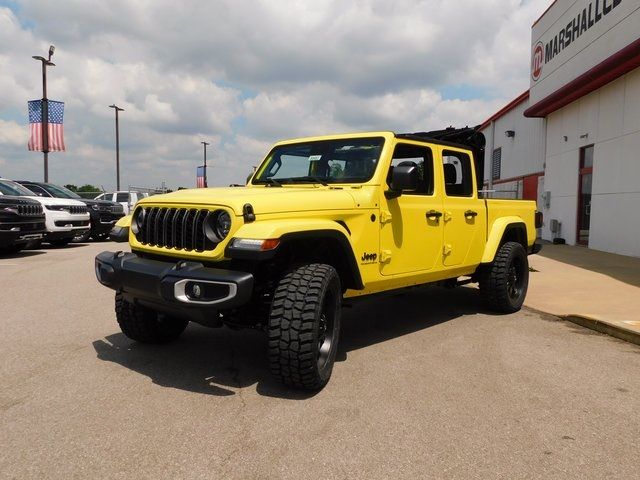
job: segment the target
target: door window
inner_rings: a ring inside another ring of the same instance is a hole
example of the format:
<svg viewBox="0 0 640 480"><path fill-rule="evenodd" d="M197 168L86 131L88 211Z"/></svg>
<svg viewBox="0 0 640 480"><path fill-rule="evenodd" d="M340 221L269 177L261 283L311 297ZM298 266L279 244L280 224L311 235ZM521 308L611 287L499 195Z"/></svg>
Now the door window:
<svg viewBox="0 0 640 480"><path fill-rule="evenodd" d="M443 153L443 162L446 196L469 197L473 196L472 176L471 161L469 155L465 153L445 150Z"/></svg>
<svg viewBox="0 0 640 480"><path fill-rule="evenodd" d="M117 193L116 198L116 202L129 202L129 194L127 193Z"/></svg>
<svg viewBox="0 0 640 480"><path fill-rule="evenodd" d="M396 145L391 165L387 177L387 183L390 187L394 167L398 166L417 165L420 177L419 189L412 192L404 192L403 194L433 195L434 191L433 157L431 148L408 144L400 143Z"/></svg>

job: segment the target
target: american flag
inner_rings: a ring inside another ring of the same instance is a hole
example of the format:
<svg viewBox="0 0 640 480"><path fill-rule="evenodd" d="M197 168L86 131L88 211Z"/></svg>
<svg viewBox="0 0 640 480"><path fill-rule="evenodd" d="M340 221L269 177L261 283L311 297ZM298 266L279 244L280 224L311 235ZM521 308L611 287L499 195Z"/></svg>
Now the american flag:
<svg viewBox="0 0 640 480"><path fill-rule="evenodd" d="M199 188L206 188L206 179L205 181L206 173L206 167L202 166L198 166L197 169L197 176L196 187Z"/></svg>
<svg viewBox="0 0 640 480"><path fill-rule="evenodd" d="M48 151L65 151L63 127L64 102L48 100ZM33 151L43 151L42 124L42 100L28 101L29 120L30 126L30 135L28 145L28 150Z"/></svg>

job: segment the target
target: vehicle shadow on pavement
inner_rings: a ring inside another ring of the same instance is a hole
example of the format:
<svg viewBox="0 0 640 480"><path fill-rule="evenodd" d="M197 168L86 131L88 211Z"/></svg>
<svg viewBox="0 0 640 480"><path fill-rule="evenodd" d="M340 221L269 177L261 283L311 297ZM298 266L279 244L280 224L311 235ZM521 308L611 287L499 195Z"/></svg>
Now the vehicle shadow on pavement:
<svg viewBox="0 0 640 480"><path fill-rule="evenodd" d="M27 257L41 255L45 253L44 251L29 250L29 251L22 250L18 252L6 253L0 252L0 260L25 258Z"/></svg>
<svg viewBox="0 0 640 480"><path fill-rule="evenodd" d="M237 393L237 389L250 387L255 384L258 394L271 397L290 399L306 399L314 396L315 392L301 392L287 388L272 377L268 369L266 349L266 337L264 333L251 330L235 331L227 328L211 329L191 324L180 339L167 345L147 345L133 342L120 332L92 342L98 359L115 363L148 377L157 385L208 395L229 396ZM477 291L469 288L450 290L439 288L421 288L406 293L384 298L377 298L363 301L352 308L344 308L343 313L341 337L337 361L346 361L349 352L416 332L468 314L483 312Z"/></svg>

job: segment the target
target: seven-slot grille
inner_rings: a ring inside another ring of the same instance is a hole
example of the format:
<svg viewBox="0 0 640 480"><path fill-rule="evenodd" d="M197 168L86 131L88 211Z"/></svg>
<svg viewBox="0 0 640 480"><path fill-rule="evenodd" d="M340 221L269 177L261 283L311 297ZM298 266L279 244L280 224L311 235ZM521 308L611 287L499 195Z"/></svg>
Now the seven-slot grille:
<svg viewBox="0 0 640 480"><path fill-rule="evenodd" d="M86 206L69 206L68 208L70 213L73 214L80 214L87 213L87 211L88 211ZM67 208L66 206L65 209Z"/></svg>
<svg viewBox="0 0 640 480"><path fill-rule="evenodd" d="M119 214L124 212L124 208L123 206L118 204L119 205L99 205L98 208L99 212Z"/></svg>
<svg viewBox="0 0 640 480"><path fill-rule="evenodd" d="M41 205L18 205L18 211L19 215L26 216L39 216L43 215L43 209Z"/></svg>
<svg viewBox="0 0 640 480"><path fill-rule="evenodd" d="M205 224L217 213L204 209L199 209L152 207L145 209L144 219L136 236L137 240L146 245L187 250L204 251L216 249L217 242L211 241L205 233Z"/></svg>

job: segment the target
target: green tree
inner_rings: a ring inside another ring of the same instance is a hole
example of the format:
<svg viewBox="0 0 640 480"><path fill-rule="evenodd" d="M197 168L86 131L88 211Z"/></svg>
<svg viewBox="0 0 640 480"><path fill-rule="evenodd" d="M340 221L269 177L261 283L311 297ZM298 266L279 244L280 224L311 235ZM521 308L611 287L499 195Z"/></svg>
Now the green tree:
<svg viewBox="0 0 640 480"><path fill-rule="evenodd" d="M77 192L97 192L102 191L102 189L98 187L89 184L85 184L77 189Z"/></svg>

